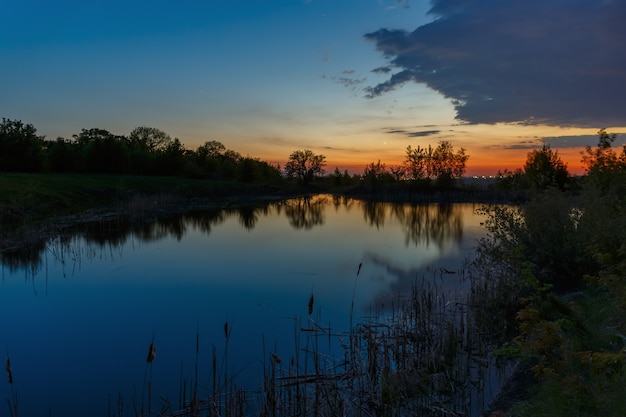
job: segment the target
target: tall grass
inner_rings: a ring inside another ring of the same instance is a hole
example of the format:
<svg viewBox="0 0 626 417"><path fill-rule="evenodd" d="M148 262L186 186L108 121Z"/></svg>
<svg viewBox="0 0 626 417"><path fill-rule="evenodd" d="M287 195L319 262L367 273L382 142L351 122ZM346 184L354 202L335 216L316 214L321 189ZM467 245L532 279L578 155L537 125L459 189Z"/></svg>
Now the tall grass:
<svg viewBox="0 0 626 417"><path fill-rule="evenodd" d="M280 357L276 346L268 351L263 343L263 379L258 390L242 389L237 386L229 351L232 328L227 321L224 325L223 351L212 345L210 376L199 375L198 363L202 350L199 343L199 329L196 335L196 366L193 381L181 381L177 411L171 411L172 405L164 401L159 416L325 416L348 415L356 416L457 415L475 416L484 411L496 393L509 368L500 366L490 353L491 329L497 328L499 318L493 316L493 303L514 301L501 297L508 292L494 285L502 281L482 279L473 282L469 293L448 291L437 285L444 274L467 280L465 268L459 271L440 270L432 272L433 276L416 279L409 294L397 299L388 310L372 311L365 317L354 317L354 307L359 275L364 264L359 264L354 279L349 328L346 332L336 332L330 324L322 324L321 311L312 292L306 304L307 317L294 317L293 357ZM74 265L83 255L67 241L60 237L56 249L51 249L52 256ZM135 407L135 415L155 415L151 389L151 378L144 377L141 408ZM123 416L123 399L118 397L117 414ZM146 365L146 375L152 363L150 353ZM16 411L18 396L12 396Z"/></svg>
<svg viewBox="0 0 626 417"><path fill-rule="evenodd" d="M499 389L510 368L501 364L491 355L488 340L483 333L484 325L476 320L476 295L447 292L438 286L434 277L414 282L411 292L393 304L389 310L373 311L352 323L348 332L335 332L330 325L322 325L321 309L315 309L313 293L309 298L306 318L294 317L294 355L287 358L279 357L277 345L268 350L263 340L263 380L259 391L237 389L228 366L228 342L231 330L226 323L224 329L226 342L221 365L214 345L212 353L212 388L201 397L195 384L191 401L184 402L179 411L160 414L164 416L236 416L257 415L271 417L324 416L477 416L484 412Z"/></svg>
<svg viewBox="0 0 626 417"><path fill-rule="evenodd" d="M229 356L232 327L227 321L223 327L223 351L213 344L210 352L211 364L209 375L200 375L198 363L203 351L200 345L200 330L196 331L194 372L191 382L181 377L179 401L175 406L162 398L159 412L153 399L152 366L156 356L154 338L150 344L146 359L140 407L133 396L134 417L156 416L171 417L185 416L240 417L257 415L262 417L407 416L477 416L485 412L511 370L510 364L499 363L492 353L491 339L486 331L494 327L494 318L489 315L496 291L487 280L475 280L470 292L446 290L438 284L442 279L437 270L414 281L410 292L398 298L385 310L371 309L365 316L354 318L354 307L360 264L357 269L350 313L350 325L347 331L336 332L330 324L324 323L313 293L309 295L305 317L294 316L294 343L291 357L280 357L278 345L268 349L263 341L262 380L258 388L241 388L237 386L236 359ZM18 401L10 359L7 354L6 370L11 392L8 401L10 416L18 416ZM122 417L125 411L123 397L119 395L115 408L109 403L108 416ZM467 279L463 269L454 274L460 279Z"/></svg>

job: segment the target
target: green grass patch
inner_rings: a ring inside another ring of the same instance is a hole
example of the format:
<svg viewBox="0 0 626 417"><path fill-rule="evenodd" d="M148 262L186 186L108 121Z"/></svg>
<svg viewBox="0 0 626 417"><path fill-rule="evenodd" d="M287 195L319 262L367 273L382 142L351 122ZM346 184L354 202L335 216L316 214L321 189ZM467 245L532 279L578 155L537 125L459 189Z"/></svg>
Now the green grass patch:
<svg viewBox="0 0 626 417"><path fill-rule="evenodd" d="M220 181L174 177L70 174L25 174L3 173L0 177L0 228L4 231L54 216L76 213L93 207L124 202L134 195L141 194L170 194L186 198L220 198L237 195L241 196L279 193L290 190L266 184L245 184L232 181Z"/></svg>

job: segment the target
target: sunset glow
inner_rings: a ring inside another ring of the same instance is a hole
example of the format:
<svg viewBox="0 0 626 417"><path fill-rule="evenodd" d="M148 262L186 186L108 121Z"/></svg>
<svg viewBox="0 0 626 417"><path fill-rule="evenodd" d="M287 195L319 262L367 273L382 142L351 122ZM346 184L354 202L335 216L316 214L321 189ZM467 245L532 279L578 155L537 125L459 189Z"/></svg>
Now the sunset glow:
<svg viewBox="0 0 626 417"><path fill-rule="evenodd" d="M626 36L618 17L626 15L623 3L583 1L574 9L555 1L533 1L521 7L478 0L462 5L446 0L417 1L403 0L311 0L260 2L189 2L174 6L169 2L112 2L92 7L73 0L52 3L32 0L5 5L4 12L13 17L0 27L1 80L0 116L33 124L47 139L70 138L82 129L101 128L123 136L139 125L162 129L191 150L210 140L221 141L228 149L283 166L292 150L307 149L326 155L327 169L362 173L367 163L380 161L389 166L403 163L406 146L434 146L443 139L468 152L467 175L486 175L522 167L528 152L545 144L558 151L572 173L581 174L580 153L587 145L595 147L599 128L618 134L617 146L623 145L626 120L622 99L626 94L626 60L621 52ZM472 16L481 16L479 25Z"/></svg>

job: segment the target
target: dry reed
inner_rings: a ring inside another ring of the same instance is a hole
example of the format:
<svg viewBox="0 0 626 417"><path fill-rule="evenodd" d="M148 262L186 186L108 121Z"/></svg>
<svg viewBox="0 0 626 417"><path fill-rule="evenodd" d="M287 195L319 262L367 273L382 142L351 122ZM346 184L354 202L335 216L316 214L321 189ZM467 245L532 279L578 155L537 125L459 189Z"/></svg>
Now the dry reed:
<svg viewBox="0 0 626 417"><path fill-rule="evenodd" d="M169 402L163 406L160 416L173 416L241 417L255 415L266 417L325 417L347 415L358 417L381 416L477 416L484 412L506 376L490 352L489 340L485 336L484 311L475 306L480 304L478 282L472 283L474 289L467 293L444 290L440 285L442 270L432 272L433 276L414 282L411 291L395 301L387 310L372 310L365 316L353 321L357 279L362 270L362 263L357 267L350 317L350 329L346 332L334 332L331 326L321 325L320 311L314 311L314 295L309 296L306 318L294 317L294 343L293 356L286 358L279 356L277 346L267 352L263 339L263 379L258 392L240 389L234 384L235 376L230 373L228 354L232 329L226 321L223 327L225 342L221 360L216 346L212 348L211 373L206 394L200 393L198 379L199 331L196 335L196 370L193 384L181 383L182 394L177 412L169 411ZM452 275L465 280L465 271L460 271ZM187 395L187 386L193 390Z"/></svg>

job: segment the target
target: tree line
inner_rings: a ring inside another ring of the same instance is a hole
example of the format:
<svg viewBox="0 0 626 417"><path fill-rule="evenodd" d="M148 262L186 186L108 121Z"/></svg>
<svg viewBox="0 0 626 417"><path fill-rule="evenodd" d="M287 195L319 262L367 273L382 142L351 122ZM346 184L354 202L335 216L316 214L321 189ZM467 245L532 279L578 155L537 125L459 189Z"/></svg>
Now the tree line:
<svg viewBox="0 0 626 417"><path fill-rule="evenodd" d="M101 128L83 129L70 139L58 137L55 141L38 135L34 125L3 118L0 127L0 172L42 172L182 176L186 177L247 182L269 182L289 179L305 186L314 181L333 186L352 187L358 186L368 192L391 191L408 187L415 190L436 188L441 189L455 188L465 172L469 156L464 148L456 150L450 141L440 140L436 146L416 147L408 146L405 150L405 158L400 165L387 165L379 160L366 165L362 174L351 174L337 168L328 175L325 170L326 157L309 149L293 151L289 156L284 168L226 148L220 141L211 140L194 149L187 149L179 140L156 128L144 126L136 127L127 135L118 135ZM545 144L541 149L530 152L523 168L499 172L496 190L522 193L525 199L529 192L555 187L562 191L579 187L577 179L568 172L567 167L555 151ZM610 136L604 132L603 147L610 147Z"/></svg>
<svg viewBox="0 0 626 417"><path fill-rule="evenodd" d="M281 177L280 168L255 158L228 149L219 141L208 141L194 150L186 149L179 139L170 137L166 132L152 127L141 126L133 129L128 136L114 134L104 129L83 129L71 139L61 138L50 140L38 135L33 125L3 118L0 127L0 171L9 172L37 172L115 174L179 176L226 180L232 179L245 182L274 180Z"/></svg>
<svg viewBox="0 0 626 417"><path fill-rule="evenodd" d="M326 156L307 149L294 151L289 156L283 170L278 166L228 149L219 141L208 141L194 150L188 149L179 140L156 128L144 126L133 129L129 135L118 135L101 128L83 129L70 139L60 137L55 140L48 140L37 134L34 125L3 118L0 127L0 172L43 172L183 176L187 177L226 180L236 180L244 182L292 179L303 186L324 177L336 186L363 185L370 190L377 190L392 183L407 180L424 184L453 185L456 179L464 174L468 156L463 148L456 151L450 141L440 141L437 147L407 147L405 160L401 165L388 167L379 161L368 164L361 175L342 172L337 169L325 177Z"/></svg>
<svg viewBox="0 0 626 417"><path fill-rule="evenodd" d="M440 187L450 187L455 185L455 181L465 173L467 161L469 157L463 147L456 151L451 142L442 140L435 146L413 148L409 145L405 152L405 158L402 164L389 166L379 160L367 164L362 175L351 177L346 171L342 172L337 168L328 176L332 181L334 185L347 185L360 180L369 191L377 191L394 183L410 181L414 184L429 185L436 185ZM296 178L301 184L308 184L315 178L324 174L325 156L316 154L309 149L301 151L293 151L284 169L288 178Z"/></svg>

